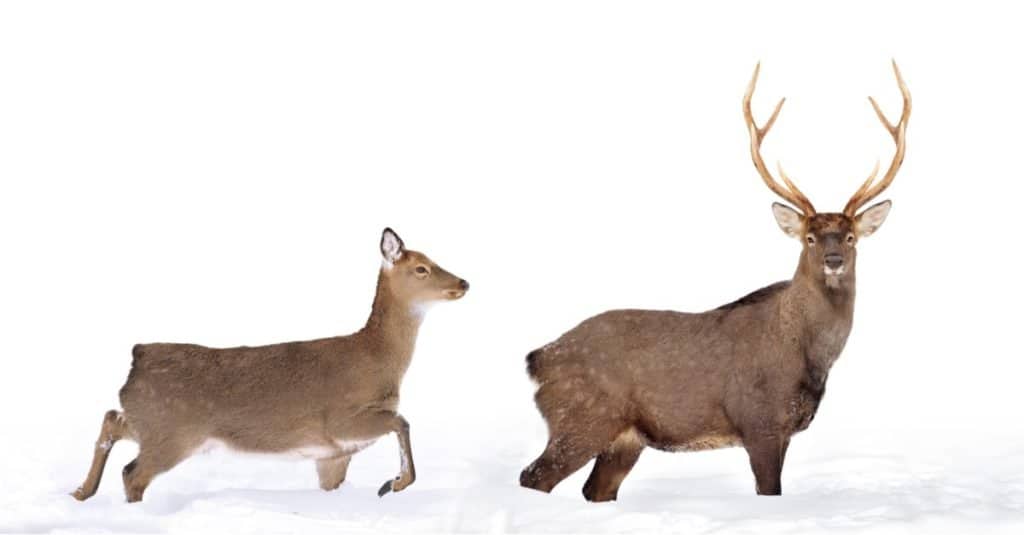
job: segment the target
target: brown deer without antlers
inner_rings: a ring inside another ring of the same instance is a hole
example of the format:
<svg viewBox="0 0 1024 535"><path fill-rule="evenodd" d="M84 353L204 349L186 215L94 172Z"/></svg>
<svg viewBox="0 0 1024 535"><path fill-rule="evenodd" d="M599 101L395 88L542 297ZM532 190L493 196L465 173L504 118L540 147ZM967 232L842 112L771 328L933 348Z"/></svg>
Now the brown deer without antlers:
<svg viewBox="0 0 1024 535"><path fill-rule="evenodd" d="M122 438L139 442L138 457L123 468L123 479L128 502L140 501L152 479L209 445L220 444L239 451L294 454L315 460L321 488L332 491L344 481L351 457L387 433L397 434L401 458L401 474L385 482L378 494L402 490L416 480L407 421L397 412L400 385L411 360L417 334L426 309L435 302L462 298L470 285L437 265L422 253L405 249L402 240L390 229L384 229L380 246L383 258L370 318L361 330L348 336L262 346L218 349L188 344L146 344L134 346L132 369L119 394L123 410L106 412L87 479L72 495L82 501L95 494L112 445Z"/></svg>
<svg viewBox="0 0 1024 535"><path fill-rule="evenodd" d="M781 495L781 471L791 436L809 427L823 396L828 372L843 348L851 328L855 293L856 241L877 231L892 206L888 200L857 212L890 185L904 158L906 128L911 109L911 97L894 61L893 66L903 99L903 113L894 127L871 98L871 105L897 145L893 160L881 181L874 181L878 168L852 196L841 213L817 213L809 200L780 169L781 186L764 165L760 152L761 141L777 118L782 100L763 127L756 126L750 104L759 72L756 68L742 103L750 138L753 163L768 188L797 208L773 203L774 216L784 232L802 242L802 250L793 279L775 283L719 308L701 313L636 310L614 310L592 317L527 357L528 373L539 386L534 399L550 430L546 450L520 474L521 485L546 492L596 457L582 494L590 501L615 500L621 483L647 446L670 451L689 451L741 446L748 452L758 494Z"/></svg>

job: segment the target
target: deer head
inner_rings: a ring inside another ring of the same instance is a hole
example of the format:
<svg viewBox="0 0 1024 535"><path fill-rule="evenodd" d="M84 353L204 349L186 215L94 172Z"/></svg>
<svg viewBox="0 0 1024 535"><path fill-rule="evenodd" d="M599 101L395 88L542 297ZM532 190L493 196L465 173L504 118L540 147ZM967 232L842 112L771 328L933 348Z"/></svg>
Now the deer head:
<svg viewBox="0 0 1024 535"><path fill-rule="evenodd" d="M387 285L391 292L397 299L418 307L423 308L440 301L460 299L469 288L468 282L443 269L421 252L406 249L402 240L392 229L387 228L383 231L380 246L383 259L381 274L381 281Z"/></svg>
<svg viewBox="0 0 1024 535"><path fill-rule="evenodd" d="M765 165L760 153L761 143L778 116L785 99L781 99L763 127L757 127L751 109L751 100L757 81L760 64L756 67L743 100L743 112L751 138L750 150L754 165L767 186L775 193L793 206L773 202L773 210L777 223L786 234L803 242L802 260L813 276L833 287L838 286L842 277L853 271L858 240L874 233L884 221L891 207L891 201L882 201L858 212L863 206L883 192L892 182L904 159L906 128L911 109L911 97L894 60L893 68L903 99L903 111L897 125L892 125L871 96L869 100L877 116L894 140L896 148L892 161L882 179L875 183L879 167L877 161L873 172L853 194L841 213L817 213L813 205L778 165L778 173L785 185L780 185L773 177Z"/></svg>

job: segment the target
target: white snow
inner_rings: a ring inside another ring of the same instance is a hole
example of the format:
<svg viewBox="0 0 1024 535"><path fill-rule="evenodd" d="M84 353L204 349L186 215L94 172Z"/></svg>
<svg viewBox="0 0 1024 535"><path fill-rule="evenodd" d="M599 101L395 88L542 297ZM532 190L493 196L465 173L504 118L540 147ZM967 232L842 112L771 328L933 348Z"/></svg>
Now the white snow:
<svg viewBox="0 0 1024 535"><path fill-rule="evenodd" d="M1019 251L1024 70L1019 67L1024 35L1013 3L751 2L229 2L0 2L0 533L545 533L1024 533L1024 446ZM889 61L896 57L914 99L905 165L884 197L895 204L882 230L858 243L856 323L813 425L790 445L781 498L758 498L743 449L690 453L644 452L614 503L588 504L580 494L587 467L546 495L518 487L518 473L540 453L546 439L522 358L593 314L616 307L706 311L792 274L800 251L771 221L772 195L753 170L740 106L752 67L764 60L753 111L764 118L777 98L789 98L764 147L766 159L782 159L820 211L840 210L876 157L886 163L894 147L865 97L873 94L890 115L901 106ZM135 343L190 342L213 346L257 345L350 333L366 321L381 260L381 229L395 227L407 244L473 284L466 297L430 310L401 392L401 413L409 420L417 482L378 499L377 488L401 471L397 441L388 435L355 456L340 490L320 491L314 462L214 452L191 459L154 481L141 504L125 504L119 471L136 453L130 441L114 444L98 495L81 504L69 496L87 473L105 411L116 407Z"/></svg>
<svg viewBox="0 0 1024 535"><path fill-rule="evenodd" d="M521 421L517 426L490 425L473 440L448 441L454 430L424 424L412 440L419 479L407 489L378 499L374 490L398 471L395 439L387 437L354 458L347 481L335 492L318 490L313 461L284 461L220 452L194 457L154 482L141 505L124 503L119 470L134 455L134 446L124 441L115 447L98 495L83 504L68 496L86 472L91 451L84 424L50 442L21 444L0 459L6 492L0 495L0 533L399 533L438 532L539 533L713 533L1020 533L1024 528L1024 441L985 439L983 452L978 447L979 436L943 437L945 431L909 430L881 433L874 431L857 438L830 439L813 428L795 439L785 468L783 497L758 497L753 494L753 481L742 449L671 454L646 450L633 473L626 479L616 503L590 504L579 494L589 466L561 484L551 496L518 487L518 472L541 450L543 435L539 422Z"/></svg>

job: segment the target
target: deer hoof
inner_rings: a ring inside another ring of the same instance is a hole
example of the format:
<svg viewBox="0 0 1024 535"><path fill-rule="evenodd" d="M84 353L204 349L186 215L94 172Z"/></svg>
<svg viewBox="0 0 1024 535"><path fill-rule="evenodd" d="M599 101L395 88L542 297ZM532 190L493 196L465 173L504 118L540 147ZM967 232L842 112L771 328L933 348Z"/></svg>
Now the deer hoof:
<svg viewBox="0 0 1024 535"><path fill-rule="evenodd" d="M415 478L414 476L406 475L401 475L393 479L385 482L378 491L378 496L382 497L389 492L399 492L411 485Z"/></svg>
<svg viewBox="0 0 1024 535"><path fill-rule="evenodd" d="M393 490L392 488L393 484L393 480L387 480L380 488L377 493L378 497L382 497Z"/></svg>

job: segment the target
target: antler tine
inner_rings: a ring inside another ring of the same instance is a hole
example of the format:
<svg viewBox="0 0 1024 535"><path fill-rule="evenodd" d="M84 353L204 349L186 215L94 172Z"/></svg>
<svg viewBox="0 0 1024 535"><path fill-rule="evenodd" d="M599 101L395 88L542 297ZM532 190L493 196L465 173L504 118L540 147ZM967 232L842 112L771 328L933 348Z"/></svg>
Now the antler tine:
<svg viewBox="0 0 1024 535"><path fill-rule="evenodd" d="M858 189L850 199L844 209L844 214L852 218L858 209L888 188L901 166L904 158L906 146L905 141L906 130L912 106L911 96L894 59L892 65L903 100L903 110L899 121L895 126L888 120L873 97L868 97L875 112L880 121L893 138L896 148L892 161L882 179L876 184L872 185L875 173ZM878 168L876 163L876 174Z"/></svg>
<svg viewBox="0 0 1024 535"><path fill-rule="evenodd" d="M751 141L750 150L754 165L767 186L775 193L801 210L805 216L811 216L816 213L812 204L809 200L792 182L781 170L781 165L779 166L780 174L787 187L783 187L775 180L767 168L760 153L760 147L764 137L773 125L777 118L785 99L780 99L773 112L762 128L758 127L754 119L751 107L751 102L760 70L760 62L756 67L743 99L743 112L750 136Z"/></svg>
<svg viewBox="0 0 1024 535"><path fill-rule="evenodd" d="M777 168L778 172L788 189L796 196L804 200L810 209L810 212L805 215L814 215L814 210L809 201L803 193L792 181L786 174L783 169L780 162L777 162Z"/></svg>
<svg viewBox="0 0 1024 535"><path fill-rule="evenodd" d="M874 181L880 168L880 161L876 160L873 170L866 180L862 184L854 194L852 198L858 198L866 193Z"/></svg>

